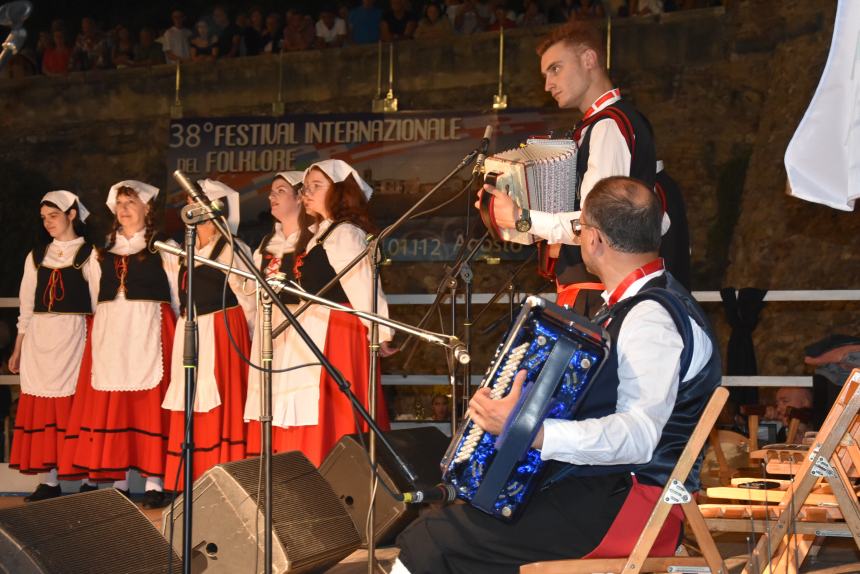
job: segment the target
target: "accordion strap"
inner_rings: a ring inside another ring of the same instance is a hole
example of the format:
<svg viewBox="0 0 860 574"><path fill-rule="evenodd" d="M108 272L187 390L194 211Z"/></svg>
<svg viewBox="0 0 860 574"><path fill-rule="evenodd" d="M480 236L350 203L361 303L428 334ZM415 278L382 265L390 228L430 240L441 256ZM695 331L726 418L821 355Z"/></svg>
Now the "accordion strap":
<svg viewBox="0 0 860 574"><path fill-rule="evenodd" d="M495 196L485 190L481 193L480 212L481 219L493 240L498 241L503 241L499 227L495 219L494 208Z"/></svg>

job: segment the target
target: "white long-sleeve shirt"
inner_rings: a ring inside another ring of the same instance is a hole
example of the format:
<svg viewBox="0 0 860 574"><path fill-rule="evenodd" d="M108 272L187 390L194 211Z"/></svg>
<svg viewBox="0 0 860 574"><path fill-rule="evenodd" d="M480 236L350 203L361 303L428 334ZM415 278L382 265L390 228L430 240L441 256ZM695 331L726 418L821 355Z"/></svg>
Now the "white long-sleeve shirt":
<svg viewBox="0 0 860 574"><path fill-rule="evenodd" d="M580 207L584 204L591 189L602 179L613 176L629 176L632 158L627 142L614 120L601 120L582 130L577 145L581 145L586 135L590 130L589 155L587 169L583 175L580 190ZM574 244L572 220L580 218L581 211L554 213L530 211L532 226L531 233L553 244ZM600 111L620 100L620 96L615 96L605 100L600 106L594 107L595 113ZM661 233L665 234L670 224L668 215L664 214ZM600 96L597 102L610 93Z"/></svg>
<svg viewBox="0 0 860 574"><path fill-rule="evenodd" d="M636 304L627 314L615 342L618 364L619 385L616 412L605 417L574 421L547 419L543 423L544 437L541 455L544 460L557 460L573 464L590 465L641 464L649 461L659 441L662 431L674 408L679 382L691 379L705 367L714 351L709 338L702 328L690 317L694 342L690 365L686 373L679 373L683 342L669 313L658 302L647 300ZM646 283L665 272L661 270L634 281L618 300L622 300L637 294ZM604 299L608 301L608 294L603 292Z"/></svg>

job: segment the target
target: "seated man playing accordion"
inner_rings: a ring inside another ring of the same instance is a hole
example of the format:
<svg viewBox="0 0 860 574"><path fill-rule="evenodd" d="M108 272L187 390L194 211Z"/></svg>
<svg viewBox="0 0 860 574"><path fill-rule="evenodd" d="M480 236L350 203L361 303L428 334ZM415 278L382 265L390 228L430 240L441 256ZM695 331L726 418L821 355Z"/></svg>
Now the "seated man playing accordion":
<svg viewBox="0 0 860 574"><path fill-rule="evenodd" d="M572 221L574 241L580 245L585 266L603 281L605 306L592 320L605 328L611 339L611 351L571 420L544 419L533 444L548 463L541 485L520 514L511 521L500 520L464 503L431 510L411 525L396 541L402 551L392 573L516 573L523 563L564 558L625 556L630 552L714 389L721 383L721 364L713 334L698 303L665 269L658 255L661 233L661 205L655 194L638 180L612 176L597 183L588 196L579 219ZM470 401L470 416L484 431L499 435L519 397L526 371L519 371L509 395L495 400L484 387ZM653 548L652 555L673 555L679 540L683 516L677 507L667 520ZM514 227L513 207L506 195L486 185L483 193L494 193L497 222L506 227ZM690 493L698 490L699 459L685 486Z"/></svg>

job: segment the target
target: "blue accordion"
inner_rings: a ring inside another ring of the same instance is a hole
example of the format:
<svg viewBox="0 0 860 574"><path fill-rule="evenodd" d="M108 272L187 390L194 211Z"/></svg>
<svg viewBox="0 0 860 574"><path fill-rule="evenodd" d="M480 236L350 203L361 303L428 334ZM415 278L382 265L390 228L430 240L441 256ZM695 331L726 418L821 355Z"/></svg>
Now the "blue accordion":
<svg viewBox="0 0 860 574"><path fill-rule="evenodd" d="M481 387L490 387L492 398L501 398L507 395L517 372L525 368L528 372L519 401L498 437L482 430L467 417L454 437L441 463L443 480L456 490L458 497L487 513L503 519L513 518L540 482L540 475L546 463L531 445L545 418L572 419L580 401L608 355L609 347L608 336L602 328L567 310L533 295L525 301L519 314L509 330L482 382Z"/></svg>

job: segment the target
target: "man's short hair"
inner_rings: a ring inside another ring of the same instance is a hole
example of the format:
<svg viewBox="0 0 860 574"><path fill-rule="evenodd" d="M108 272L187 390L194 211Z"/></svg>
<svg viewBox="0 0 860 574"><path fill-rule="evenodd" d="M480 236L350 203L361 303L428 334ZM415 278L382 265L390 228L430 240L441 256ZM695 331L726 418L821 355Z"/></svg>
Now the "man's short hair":
<svg viewBox="0 0 860 574"><path fill-rule="evenodd" d="M658 251L661 239L662 206L656 194L644 183L634 178L615 176L600 180L591 190L586 197L586 222L602 231L610 246L615 250L627 253L649 253Z"/></svg>
<svg viewBox="0 0 860 574"><path fill-rule="evenodd" d="M605 69L606 59L606 47L604 33L589 21L572 21L560 26L555 27L539 43L537 49L538 56L542 56L550 47L560 42L574 48L581 47L596 51L599 66Z"/></svg>

